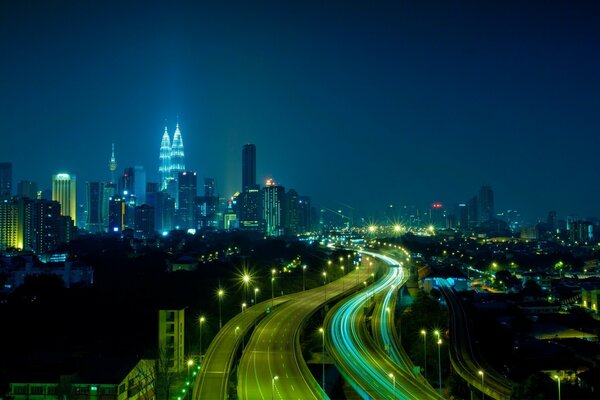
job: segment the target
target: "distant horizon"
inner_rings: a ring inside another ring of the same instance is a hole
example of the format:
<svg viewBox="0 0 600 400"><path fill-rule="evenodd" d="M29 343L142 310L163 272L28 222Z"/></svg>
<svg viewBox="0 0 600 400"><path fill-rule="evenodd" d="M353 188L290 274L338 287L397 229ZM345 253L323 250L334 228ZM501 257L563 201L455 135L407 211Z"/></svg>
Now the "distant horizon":
<svg viewBox="0 0 600 400"><path fill-rule="evenodd" d="M0 45L6 60L0 66L0 118L4 134L0 158L13 163L13 181L33 180L43 189L49 187L52 174L62 170L76 175L80 182L109 179L108 162L114 141L119 174L127 166L144 165L150 181L158 178L158 148L165 124L173 131L176 122L180 122L188 169L216 180L219 194L230 196L241 188L241 147L248 142L257 145L257 178L262 182L268 177L313 199L315 205L336 208L341 202L368 214L384 210L387 205L418 205L422 210L438 200L449 207L468 200L486 183L494 189L496 210L518 209L531 223L544 219L548 211L557 211L561 220L574 213L582 218L600 216L600 184L597 171L598 128L600 124L600 3L548 1L456 4L436 1L417 3L277 2L268 0L259 4L186 2L172 4L126 3L4 3L0 5Z"/></svg>

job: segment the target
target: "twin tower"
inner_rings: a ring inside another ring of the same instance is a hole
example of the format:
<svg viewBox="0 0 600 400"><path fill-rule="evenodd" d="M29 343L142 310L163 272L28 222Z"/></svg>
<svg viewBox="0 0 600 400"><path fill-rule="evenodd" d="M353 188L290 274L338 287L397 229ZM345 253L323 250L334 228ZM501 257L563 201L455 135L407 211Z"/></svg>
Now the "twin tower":
<svg viewBox="0 0 600 400"><path fill-rule="evenodd" d="M160 179L160 189L163 190L167 189L169 181L177 179L179 172L183 172L185 169L184 154L184 148L181 133L177 123L172 142L171 140L166 126L165 128L161 143L159 159L160 159L159 169Z"/></svg>

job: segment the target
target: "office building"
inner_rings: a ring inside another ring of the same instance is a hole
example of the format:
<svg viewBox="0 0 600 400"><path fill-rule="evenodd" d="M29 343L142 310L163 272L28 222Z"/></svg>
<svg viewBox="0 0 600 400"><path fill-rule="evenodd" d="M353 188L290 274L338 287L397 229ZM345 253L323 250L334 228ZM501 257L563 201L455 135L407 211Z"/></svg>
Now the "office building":
<svg viewBox="0 0 600 400"><path fill-rule="evenodd" d="M117 190L115 183L106 183L103 188L102 203L102 211L103 231L108 233L109 229L109 198L116 196Z"/></svg>
<svg viewBox="0 0 600 400"><path fill-rule="evenodd" d="M195 206L195 202L197 195L197 176L196 172L190 171L181 171L178 176L178 191L179 207L177 212L179 229L194 229L198 227L194 224Z"/></svg>
<svg viewBox="0 0 600 400"><path fill-rule="evenodd" d="M62 215L71 217L75 226L77 226L77 218L76 213L77 209L76 194L76 176L65 173L54 174L52 178L52 200L60 202L61 214Z"/></svg>
<svg viewBox="0 0 600 400"><path fill-rule="evenodd" d="M151 238L155 236L155 211L153 207L146 204L144 204L139 206L135 207L135 222L134 237L138 239L147 239Z"/></svg>
<svg viewBox="0 0 600 400"><path fill-rule="evenodd" d="M478 223L481 224L491 220L495 218L494 207L494 194L491 186L485 186L485 185L480 188L478 199Z"/></svg>
<svg viewBox="0 0 600 400"><path fill-rule="evenodd" d="M0 162L0 198L5 197L10 197L12 194L12 163L8 162Z"/></svg>
<svg viewBox="0 0 600 400"><path fill-rule="evenodd" d="M86 182L86 230L92 233L99 233L104 230L103 213L102 204L103 206L104 187L104 183L100 182Z"/></svg>
<svg viewBox="0 0 600 400"><path fill-rule="evenodd" d="M269 236L280 236L284 234L285 218L284 212L285 192L285 187L278 185L273 179L268 179L265 186L262 190L262 206L263 218L265 226L265 233Z"/></svg>
<svg viewBox="0 0 600 400"><path fill-rule="evenodd" d="M33 200L38 198L38 188L37 183L31 181L23 180L17 184L17 197L32 199Z"/></svg>
<svg viewBox="0 0 600 400"><path fill-rule="evenodd" d="M244 144L242 151L242 191L245 191L247 188L256 186L256 146L253 144Z"/></svg>
<svg viewBox="0 0 600 400"><path fill-rule="evenodd" d="M25 238L26 246L37 254L44 254L53 252L60 244L67 243L75 238L76 232L72 219L68 216L61 215L61 206L58 201L54 201L41 199L27 202L24 220L26 228Z"/></svg>
<svg viewBox="0 0 600 400"><path fill-rule="evenodd" d="M125 228L125 216L126 202L122 197L117 195L109 198L108 229L109 233L121 233Z"/></svg>
<svg viewBox="0 0 600 400"><path fill-rule="evenodd" d="M23 245L22 238L19 244L19 233L20 227L18 202L7 198L3 199L0 199L0 251L4 251L8 248L22 249Z"/></svg>
<svg viewBox="0 0 600 400"><path fill-rule="evenodd" d="M136 204L141 205L146 203L146 174L145 170L143 166L134 166L133 168L134 176L133 189L132 193L136 195Z"/></svg>

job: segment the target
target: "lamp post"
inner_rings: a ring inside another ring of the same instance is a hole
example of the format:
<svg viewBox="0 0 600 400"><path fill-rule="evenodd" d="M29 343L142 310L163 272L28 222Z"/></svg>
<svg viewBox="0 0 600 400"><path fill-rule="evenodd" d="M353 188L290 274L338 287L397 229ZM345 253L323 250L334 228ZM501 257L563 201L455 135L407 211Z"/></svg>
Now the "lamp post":
<svg viewBox="0 0 600 400"><path fill-rule="evenodd" d="M327 282L326 278L327 276L327 272L324 271L322 274L323 276L323 282L325 290L324 289L325 296L325 300L327 300L327 288L326 284Z"/></svg>
<svg viewBox="0 0 600 400"><path fill-rule="evenodd" d="M305 291L305 274L307 266L305 265L302 266L303 280L303 291Z"/></svg>
<svg viewBox="0 0 600 400"><path fill-rule="evenodd" d="M246 302L248 301L248 286L250 282L250 277L248 274L244 274L243 277L243 282L245 290L245 293L243 301Z"/></svg>
<svg viewBox="0 0 600 400"><path fill-rule="evenodd" d="M389 373L388 377L389 376L392 380L393 384L393 397L395 400L396 396L395 381L395 377L393 373Z"/></svg>
<svg viewBox="0 0 600 400"><path fill-rule="evenodd" d="M205 321L205 317L203 316L202 315L199 319L199 323L200 329L199 334L200 332L199 340L200 348L199 352L200 356L200 361L202 358L202 326Z"/></svg>
<svg viewBox="0 0 600 400"><path fill-rule="evenodd" d="M561 400L561 392L560 381L560 377L558 375L554 375L554 377L557 381L558 393L558 400Z"/></svg>
<svg viewBox="0 0 600 400"><path fill-rule="evenodd" d="M187 362L187 382L189 382L190 378L190 369L191 367L194 363L193 359L189 359Z"/></svg>
<svg viewBox="0 0 600 400"><path fill-rule="evenodd" d="M257 293L259 292L259 288L254 288L254 305L258 304L257 303Z"/></svg>
<svg viewBox="0 0 600 400"><path fill-rule="evenodd" d="M219 329L223 328L222 327L222 301L224 294L224 290L220 289L219 289L217 293L218 293L219 309Z"/></svg>
<svg viewBox="0 0 600 400"><path fill-rule="evenodd" d="M356 267L357 274L356 279L356 285L360 284L359 283L360 277L360 270L358 264Z"/></svg>
<svg viewBox="0 0 600 400"><path fill-rule="evenodd" d="M345 266L341 265L342 276L341 281L342 279L343 292L345 291L344 280L344 267Z"/></svg>
<svg viewBox="0 0 600 400"><path fill-rule="evenodd" d="M271 270L272 276L271 280L272 302L272 308L274 305L274 283L276 271L277 270L273 269Z"/></svg>
<svg viewBox="0 0 600 400"><path fill-rule="evenodd" d="M484 390L484 372L483 370L479 370L478 373L481 377L481 385L482 399L486 398L485 397Z"/></svg>
<svg viewBox="0 0 600 400"><path fill-rule="evenodd" d="M247 304L245 302L241 304L241 310L243 314L246 308Z"/></svg>
<svg viewBox="0 0 600 400"><path fill-rule="evenodd" d="M424 329L420 331L420 332L423 337L423 341L424 353L423 361L424 375L427 380L427 354L426 345L427 333Z"/></svg>
<svg viewBox="0 0 600 400"><path fill-rule="evenodd" d="M435 331L438 337L437 345L438 343L438 372L439 388L439 392L441 398L442 392L442 387L441 368L441 347L442 341L439 337L439 331Z"/></svg>
<svg viewBox="0 0 600 400"><path fill-rule="evenodd" d="M270 398L274 399L275 397L275 381L279 379L279 378L277 375L272 377L272 397Z"/></svg>
<svg viewBox="0 0 600 400"><path fill-rule="evenodd" d="M325 363L324 359L325 347L325 336L324 327L323 329L322 327L318 329L322 336L322 386L324 393L325 391Z"/></svg>

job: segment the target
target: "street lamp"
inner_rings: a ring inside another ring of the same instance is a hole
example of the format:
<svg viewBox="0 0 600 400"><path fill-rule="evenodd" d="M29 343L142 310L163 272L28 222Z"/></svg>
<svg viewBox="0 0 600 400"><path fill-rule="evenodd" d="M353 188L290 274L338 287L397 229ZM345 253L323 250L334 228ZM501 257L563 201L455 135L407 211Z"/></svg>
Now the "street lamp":
<svg viewBox="0 0 600 400"><path fill-rule="evenodd" d="M303 291L305 291L305 273L307 266L305 265L302 266L303 278Z"/></svg>
<svg viewBox="0 0 600 400"><path fill-rule="evenodd" d="M560 381L560 377L558 375L554 375L554 377L557 381L558 389L558 400L561 400L561 392Z"/></svg>
<svg viewBox="0 0 600 400"><path fill-rule="evenodd" d="M250 282L250 277L248 274L244 274L243 277L243 282L245 289L245 291L244 302L248 300L247 296L248 294L248 286Z"/></svg>
<svg viewBox="0 0 600 400"><path fill-rule="evenodd" d="M342 264L341 267L340 266L342 273L342 279L341 279L342 281L343 291L345 291L344 280L344 267Z"/></svg>
<svg viewBox="0 0 600 400"><path fill-rule="evenodd" d="M427 333L424 329L420 331L420 332L423 337L424 353L423 361L424 373L425 378L427 378L427 358L426 353L427 355L426 345Z"/></svg>
<svg viewBox="0 0 600 400"><path fill-rule="evenodd" d="M481 377L481 385L482 399L486 398L485 397L484 390L484 372L481 370L479 370L478 373Z"/></svg>
<svg viewBox="0 0 600 400"><path fill-rule="evenodd" d="M441 398L442 392L442 387L441 368L441 352L440 348L441 348L442 341L439 337L439 331L436 331L438 336L438 342L437 340L438 348L438 370L439 388L439 392Z"/></svg>
<svg viewBox="0 0 600 400"><path fill-rule="evenodd" d="M224 291L223 289L219 289L217 293L218 294L219 306L219 329L223 328L222 327L222 300L224 295Z"/></svg>
<svg viewBox="0 0 600 400"><path fill-rule="evenodd" d="M241 306L242 314L245 310L247 305L245 302L241 304Z"/></svg>
<svg viewBox="0 0 600 400"><path fill-rule="evenodd" d="M259 288L254 288L254 305L258 304L257 303L257 293L259 292Z"/></svg>
<svg viewBox="0 0 600 400"><path fill-rule="evenodd" d="M275 393L275 381L279 379L280 378L276 375L277 376L272 377L272 399L274 399Z"/></svg>
<svg viewBox="0 0 600 400"><path fill-rule="evenodd" d="M323 328L322 327L318 329L322 336L322 386L324 392L325 390L325 361L324 357L325 349L325 332Z"/></svg>
<svg viewBox="0 0 600 400"><path fill-rule="evenodd" d="M272 298L272 308L274 305L274 283L276 271L277 270L273 269L271 270L272 276L271 280Z"/></svg>
<svg viewBox="0 0 600 400"><path fill-rule="evenodd" d="M360 275L360 270L358 264L356 267L357 274L356 281L356 285L360 284L359 283Z"/></svg>
<svg viewBox="0 0 600 400"><path fill-rule="evenodd" d="M395 380L395 377L393 373L389 373L388 376L392 379L393 385L393 398L396 398Z"/></svg>
<svg viewBox="0 0 600 400"><path fill-rule="evenodd" d="M199 341L200 345L200 352L199 350L200 355L200 359L201 361L202 353L202 326L205 321L205 317L203 316L202 315L199 319L200 333Z"/></svg>
<svg viewBox="0 0 600 400"><path fill-rule="evenodd" d="M324 286L325 290L325 300L327 300L327 288L326 284L327 282L326 278L327 276L327 272L323 271L322 275L323 275Z"/></svg>
<svg viewBox="0 0 600 400"><path fill-rule="evenodd" d="M187 362L187 382L189 382L190 378L190 369L191 367L194 363L193 359L190 358Z"/></svg>

